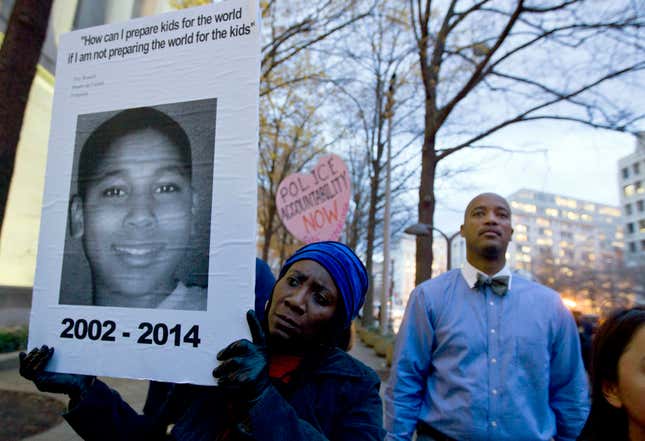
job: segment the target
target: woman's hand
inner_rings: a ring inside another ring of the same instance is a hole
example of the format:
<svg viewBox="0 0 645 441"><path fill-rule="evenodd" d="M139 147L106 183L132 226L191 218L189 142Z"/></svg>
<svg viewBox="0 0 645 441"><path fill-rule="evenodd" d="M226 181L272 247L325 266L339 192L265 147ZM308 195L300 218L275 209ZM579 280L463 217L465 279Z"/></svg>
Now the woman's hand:
<svg viewBox="0 0 645 441"><path fill-rule="evenodd" d="M213 376L218 379L218 386L226 390L236 399L248 402L255 402L271 384L268 374L266 343L264 333L258 319L253 310L248 310L247 319L253 340L253 342L243 339L234 342L218 353L217 358L222 362L213 372Z"/></svg>
<svg viewBox="0 0 645 441"><path fill-rule="evenodd" d="M22 351L19 355L19 360L20 364L19 371L20 375L34 383L38 389L44 392L59 393L64 393L70 396L74 400L78 400L94 381L95 377L86 375L46 372L44 369L54 353L54 349L44 345L40 348L35 348L27 354Z"/></svg>

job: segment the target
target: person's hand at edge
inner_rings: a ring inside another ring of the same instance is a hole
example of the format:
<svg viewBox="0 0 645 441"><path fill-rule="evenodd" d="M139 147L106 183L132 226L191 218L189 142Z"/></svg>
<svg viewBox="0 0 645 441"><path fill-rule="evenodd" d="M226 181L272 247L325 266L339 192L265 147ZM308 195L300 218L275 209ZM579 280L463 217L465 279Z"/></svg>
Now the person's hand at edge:
<svg viewBox="0 0 645 441"><path fill-rule="evenodd" d="M265 336L260 323L254 311L250 309L247 313L247 318L253 342L243 339L235 341L218 353L217 358L221 363L213 372L213 376L218 379L218 386L227 391L237 399L252 403L258 399L271 384L269 377Z"/></svg>
<svg viewBox="0 0 645 441"><path fill-rule="evenodd" d="M44 345L42 347L32 349L27 355L24 351L19 353L19 372L21 376L33 382L40 391L54 393L66 393L74 403L80 400L94 381L95 377L86 375L46 372L45 368L54 353L54 349Z"/></svg>

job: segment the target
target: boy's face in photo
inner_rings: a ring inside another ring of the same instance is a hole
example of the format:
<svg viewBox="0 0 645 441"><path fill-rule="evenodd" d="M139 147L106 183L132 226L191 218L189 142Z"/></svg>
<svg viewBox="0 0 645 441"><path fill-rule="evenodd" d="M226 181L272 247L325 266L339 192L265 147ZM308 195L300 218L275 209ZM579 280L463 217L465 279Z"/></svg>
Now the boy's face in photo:
<svg viewBox="0 0 645 441"><path fill-rule="evenodd" d="M108 293L133 298L134 305L141 301L168 294L176 288L175 270L185 255L193 226L195 202L189 171L191 164L187 164L175 145L163 134L153 129L147 128L124 135L117 139L97 157L95 171L86 184L84 198L74 196L71 206L71 232L74 237L82 237L84 250L92 270L95 294Z"/></svg>

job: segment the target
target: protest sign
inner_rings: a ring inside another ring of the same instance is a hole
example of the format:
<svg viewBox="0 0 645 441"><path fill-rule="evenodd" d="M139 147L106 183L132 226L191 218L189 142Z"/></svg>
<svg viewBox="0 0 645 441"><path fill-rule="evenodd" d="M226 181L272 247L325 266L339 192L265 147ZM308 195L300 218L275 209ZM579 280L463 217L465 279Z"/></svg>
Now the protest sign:
<svg viewBox="0 0 645 441"><path fill-rule="evenodd" d="M48 368L55 371L214 385L211 373L216 364L216 353L235 339L249 336L244 312L253 306L258 126L259 57L258 6L254 0L232 0L211 5L63 34L60 41L37 265L30 323L29 346L50 345L57 350Z"/></svg>
<svg viewBox="0 0 645 441"><path fill-rule="evenodd" d="M308 243L327 240L336 240L340 237L348 211L351 192L350 180L347 168L341 158L333 154L320 158L313 170L309 174L299 173L293 174L284 179L280 184L276 196L276 202L280 218L290 233L299 240Z"/></svg>

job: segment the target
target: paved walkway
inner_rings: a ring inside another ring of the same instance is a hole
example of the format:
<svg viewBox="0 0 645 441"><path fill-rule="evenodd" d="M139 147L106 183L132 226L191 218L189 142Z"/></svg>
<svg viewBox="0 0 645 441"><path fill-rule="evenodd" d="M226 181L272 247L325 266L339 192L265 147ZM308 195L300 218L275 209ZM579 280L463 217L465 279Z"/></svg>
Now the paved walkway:
<svg viewBox="0 0 645 441"><path fill-rule="evenodd" d="M44 393L37 390L33 383L24 379L18 374L17 364L18 352L7 354L0 354L0 390L10 390L37 393L61 400L66 404L68 400L65 395ZM118 391L125 400L138 411L142 410L148 385L147 381L110 378L101 377L101 379ZM384 358L378 357L371 348L366 347L357 337L350 354L374 369L383 377L387 370ZM63 423L37 435L25 439L24 441L78 441L82 439L64 422ZM382 396L384 387L382 383L381 390Z"/></svg>
<svg viewBox="0 0 645 441"><path fill-rule="evenodd" d="M373 349L364 345L362 341L356 336L353 346L349 353L353 356L372 368L378 373L381 378L381 386L380 391L381 397L383 397L384 391L384 386L389 376L389 369L386 364L385 358L377 356Z"/></svg>
<svg viewBox="0 0 645 441"><path fill-rule="evenodd" d="M0 365L6 368L0 371L0 390L7 390L29 392L40 394L59 400L67 404L68 400L66 396L61 394L51 394L38 391L32 382L26 380L18 374L17 363L18 353L0 354ZM118 379L114 378L103 378L101 379L118 391L124 398L129 403L137 410L141 410L143 406L147 389L147 381ZM82 439L64 422L49 430L25 439L25 441L78 441ZM10 357L17 361L12 363Z"/></svg>

